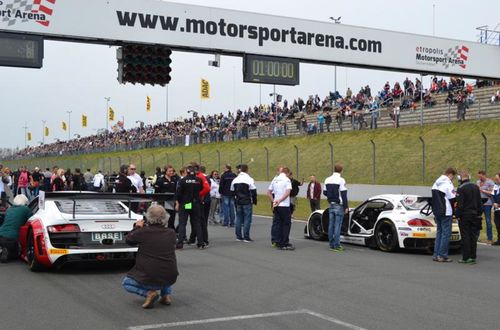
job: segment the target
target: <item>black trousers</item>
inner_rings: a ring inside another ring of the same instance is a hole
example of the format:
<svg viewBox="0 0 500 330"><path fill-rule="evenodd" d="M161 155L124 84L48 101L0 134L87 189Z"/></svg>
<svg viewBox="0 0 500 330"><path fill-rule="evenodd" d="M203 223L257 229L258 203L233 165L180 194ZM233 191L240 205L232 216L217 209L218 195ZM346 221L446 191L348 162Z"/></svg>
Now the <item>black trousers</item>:
<svg viewBox="0 0 500 330"><path fill-rule="evenodd" d="M176 211L174 210L166 210L169 215L169 218L167 226L168 228L175 229L175 223Z"/></svg>
<svg viewBox="0 0 500 330"><path fill-rule="evenodd" d="M461 235L462 243L462 252L463 260L471 259L476 259L477 255L476 256L478 235L480 231L481 224L479 220L476 216L472 215L465 215L460 218L459 225Z"/></svg>
<svg viewBox="0 0 500 330"><path fill-rule="evenodd" d="M208 237L208 217L209 215L211 202L210 201L202 203L201 206L200 228L201 230L202 240L205 244L209 244ZM194 242L195 238L194 233L193 226L191 223L192 230L191 232L189 241Z"/></svg>
<svg viewBox="0 0 500 330"><path fill-rule="evenodd" d="M0 248L6 248L8 251L9 259L16 259L19 255L19 245L17 240L8 237L0 236Z"/></svg>
<svg viewBox="0 0 500 330"><path fill-rule="evenodd" d="M499 241L500 243L500 210L494 212L494 222L496 227L497 233L497 241Z"/></svg>
<svg viewBox="0 0 500 330"><path fill-rule="evenodd" d="M276 226L275 231L276 229L275 236L276 242L279 247L283 247L289 245L289 236L291 228L291 216L290 207L275 207L273 212L276 219Z"/></svg>
<svg viewBox="0 0 500 330"><path fill-rule="evenodd" d="M197 245L199 246L203 245L203 240L201 230L201 207L200 203L192 203L192 210L185 210L182 205L179 214L178 240L178 245L182 245L186 237L186 229L188 217L190 219L192 227L192 231L193 239L196 238L197 240Z"/></svg>
<svg viewBox="0 0 500 330"><path fill-rule="evenodd" d="M320 209L320 200L310 199L310 204L311 212L313 212Z"/></svg>

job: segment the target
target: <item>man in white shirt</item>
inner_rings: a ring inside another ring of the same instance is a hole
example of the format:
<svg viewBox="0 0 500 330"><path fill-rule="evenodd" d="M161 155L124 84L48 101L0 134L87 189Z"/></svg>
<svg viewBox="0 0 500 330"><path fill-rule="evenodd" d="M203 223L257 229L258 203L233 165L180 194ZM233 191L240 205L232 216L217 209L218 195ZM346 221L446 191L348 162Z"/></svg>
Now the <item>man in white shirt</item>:
<svg viewBox="0 0 500 330"><path fill-rule="evenodd" d="M292 187L291 182L288 177L290 170L285 167L278 176L274 178L269 187L267 194L272 202L273 212L273 216L276 221L276 226L273 226L272 231L273 231L272 236L275 238L277 247L282 250L295 250L295 247L289 243L289 235L291 226L290 194Z"/></svg>
<svg viewBox="0 0 500 330"><path fill-rule="evenodd" d="M453 209L452 205L456 196L456 191L452 181L456 175L456 170L452 168L448 168L435 182L432 188L432 211L434 215L437 227L435 243L433 256L433 260L439 262L451 262L452 260L448 258L449 239L451 235Z"/></svg>
<svg viewBox="0 0 500 330"><path fill-rule="evenodd" d="M105 185L104 177L101 170L99 170L97 174L93 177L93 190L97 192L101 192L104 191L104 183Z"/></svg>
<svg viewBox="0 0 500 330"><path fill-rule="evenodd" d="M128 177L129 179L136 188L138 193L144 193L144 185L141 176L136 173L136 167L134 164L130 164L128 168Z"/></svg>
<svg viewBox="0 0 500 330"><path fill-rule="evenodd" d="M328 233L330 250L336 252L341 252L345 250L340 244L340 237L344 216L349 210L346 183L345 179L340 176L343 170L343 166L337 164L334 168L334 173L324 181L324 194L327 198L329 205L329 222Z"/></svg>

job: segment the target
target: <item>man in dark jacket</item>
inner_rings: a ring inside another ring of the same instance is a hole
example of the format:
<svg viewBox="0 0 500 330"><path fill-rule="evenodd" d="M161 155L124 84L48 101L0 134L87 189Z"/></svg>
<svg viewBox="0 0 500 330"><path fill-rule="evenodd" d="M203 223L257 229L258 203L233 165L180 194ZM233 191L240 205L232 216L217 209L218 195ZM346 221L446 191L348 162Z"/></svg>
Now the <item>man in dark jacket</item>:
<svg viewBox="0 0 500 330"><path fill-rule="evenodd" d="M203 189L203 184L201 179L196 176L196 172L194 167L190 165L186 167L186 173L188 174L179 181L176 196L176 210L179 215L179 223L177 249L182 249L184 241L186 237L186 225L189 217L197 240L197 244L198 248L202 249L206 248L203 239L201 229L201 216L202 209L200 193Z"/></svg>
<svg viewBox="0 0 500 330"><path fill-rule="evenodd" d="M120 172L118 178L116 179L115 190L118 193L133 193L137 192L137 191L136 187L132 184L131 180L127 177L128 173L128 166L126 165L121 165L120 168Z"/></svg>
<svg viewBox="0 0 500 330"><path fill-rule="evenodd" d="M458 261L459 263L472 264L476 264L476 255L478 235L480 231L482 223L482 210L483 210L480 190L478 186L470 181L470 174L463 170L460 174L460 178L461 184L457 190L457 195L456 200L457 204L456 211L456 215L459 220L459 224L462 242L462 251L463 259Z"/></svg>
<svg viewBox="0 0 500 330"><path fill-rule="evenodd" d="M224 218L224 222L223 225L233 227L235 219L235 205L234 194L231 190L232 181L236 178L236 174L232 172L232 169L230 165L226 164L224 168L224 172L220 178L219 193L221 194L222 202L222 206Z"/></svg>
<svg viewBox="0 0 500 330"><path fill-rule="evenodd" d="M239 174L232 182L231 189L235 194L236 212L236 224L235 228L236 238L239 241L243 241L248 243L253 241L250 237L250 230L252 219L253 208L252 205L257 205L257 192L253 177L248 176L248 167L246 164L242 164L237 167ZM242 224L243 226L243 236L242 233Z"/></svg>
<svg viewBox="0 0 500 330"><path fill-rule="evenodd" d="M310 183L308 184L307 193L307 199L309 200L310 204L311 212L313 212L320 209L321 195L322 189L321 184L316 178L313 174L310 178Z"/></svg>
<svg viewBox="0 0 500 330"><path fill-rule="evenodd" d="M148 210L146 216L146 221L140 220L135 223L134 228L126 237L126 241L129 245L138 246L138 249L135 266L131 269L123 280L122 285L128 292L140 295L146 298L142 308L151 308L158 299L161 304L170 305L172 301L171 295L172 291L171 287L176 281L178 274L175 251L176 234L173 229L165 227L168 219L168 215L163 207L158 205L153 205Z"/></svg>

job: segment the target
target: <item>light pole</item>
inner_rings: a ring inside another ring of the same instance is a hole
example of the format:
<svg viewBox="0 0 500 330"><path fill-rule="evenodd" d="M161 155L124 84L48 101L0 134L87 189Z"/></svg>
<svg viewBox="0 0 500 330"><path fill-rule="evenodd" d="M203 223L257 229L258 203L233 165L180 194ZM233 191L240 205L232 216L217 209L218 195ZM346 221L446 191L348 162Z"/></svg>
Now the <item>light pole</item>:
<svg viewBox="0 0 500 330"><path fill-rule="evenodd" d="M334 93L338 92L337 91L337 65L335 65L334 68ZM341 16L337 18L331 17L330 16L330 20L331 20L336 24L341 24L341 18L342 18Z"/></svg>
<svg viewBox="0 0 500 330"><path fill-rule="evenodd" d="M68 115L68 142L71 138L71 115L72 111L68 110L70 111L67 111Z"/></svg>
<svg viewBox="0 0 500 330"><path fill-rule="evenodd" d="M42 120L43 127L42 128L42 142L44 145L45 131L46 121L44 120Z"/></svg>
<svg viewBox="0 0 500 330"><path fill-rule="evenodd" d="M27 148L27 128L28 130L27 122L25 122L25 125L21 128L24 128L24 132L25 132L24 136L25 142L25 148Z"/></svg>
<svg viewBox="0 0 500 330"><path fill-rule="evenodd" d="M104 130L105 136L105 146L107 143L107 132L109 124L109 113L108 115L109 107L109 103L111 99L111 97L104 97L104 98L106 101L106 112L105 110L106 119L105 132Z"/></svg>

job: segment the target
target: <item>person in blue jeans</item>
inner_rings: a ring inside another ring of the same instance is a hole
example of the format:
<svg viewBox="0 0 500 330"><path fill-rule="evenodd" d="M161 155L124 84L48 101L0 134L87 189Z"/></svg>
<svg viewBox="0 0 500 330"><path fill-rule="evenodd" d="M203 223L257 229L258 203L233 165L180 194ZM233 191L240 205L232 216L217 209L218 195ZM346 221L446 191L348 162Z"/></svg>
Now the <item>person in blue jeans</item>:
<svg viewBox="0 0 500 330"><path fill-rule="evenodd" d="M456 192L452 181L456 175L456 170L452 168L448 168L443 175L438 178L433 185L432 190L432 209L437 227L435 243L433 256L433 260L439 262L451 262L452 260L448 258L449 240L451 233L451 228L453 212L452 206L456 196Z"/></svg>
<svg viewBox="0 0 500 330"><path fill-rule="evenodd" d="M237 241L253 242L250 236L250 230L252 219L253 205L257 205L257 192L254 180L248 173L248 166L245 164L240 164L237 168L239 172L238 176L232 181L231 187L231 191L234 192L236 208L236 222L235 231ZM242 233L242 223L243 225L243 236Z"/></svg>
<svg viewBox="0 0 500 330"><path fill-rule="evenodd" d="M335 166L333 175L327 178L324 183L324 194L327 198L329 205L329 224L328 233L330 250L336 252L341 252L345 250L340 243L340 237L344 214L349 211L346 183L345 179L340 176L343 170L343 166L337 164Z"/></svg>
<svg viewBox="0 0 500 330"><path fill-rule="evenodd" d="M235 215L234 192L231 191L231 187L232 181L236 178L236 174L232 172L232 168L230 165L226 164L224 168L224 173L220 176L219 193L221 194L222 202L222 210L224 215L224 219L223 226L230 227L234 227Z"/></svg>
<svg viewBox="0 0 500 330"><path fill-rule="evenodd" d="M147 211L146 215L147 223L143 220L139 220L134 224L134 228L126 237L127 244L138 247L135 266L128 272L122 283L123 288L128 292L145 297L146 299L142 306L144 308L152 308L156 301L164 305L170 305L172 301L171 295L172 291L172 286L177 280L178 274L175 251L176 245L176 234L174 229L166 227L169 215L163 207L159 205L153 205Z"/></svg>
<svg viewBox="0 0 500 330"><path fill-rule="evenodd" d="M492 180L488 178L485 171L481 170L478 173L478 177L477 184L480 190L482 199L487 200L483 205L483 210L486 226L487 244L492 244L493 238L492 223L491 219L492 207L493 202L492 201L492 194L495 184Z"/></svg>

